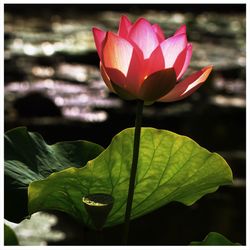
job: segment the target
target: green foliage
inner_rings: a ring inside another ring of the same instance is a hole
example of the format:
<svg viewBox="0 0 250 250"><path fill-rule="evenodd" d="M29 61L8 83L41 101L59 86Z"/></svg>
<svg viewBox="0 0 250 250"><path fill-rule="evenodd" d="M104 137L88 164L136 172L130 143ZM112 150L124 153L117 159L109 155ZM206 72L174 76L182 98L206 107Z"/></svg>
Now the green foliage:
<svg viewBox="0 0 250 250"><path fill-rule="evenodd" d="M34 181L41 180L47 177L52 173L57 172L69 167L83 167L87 162L100 154L104 149L100 146L90 142L84 141L60 142L49 146L38 133L29 133L25 127L19 127L17 128L6 132L4 145L5 149L5 218L10 221L19 222L24 219L24 217L28 215L27 202L28 204L27 193L27 189L29 184Z"/></svg>
<svg viewBox="0 0 250 250"><path fill-rule="evenodd" d="M205 194L216 191L220 185L230 184L232 181L232 173L230 168L223 158L215 153L211 153L189 138L168 131L149 128L142 129L138 169L132 211L132 218L136 218L152 211L170 202L175 201L181 202L187 205L191 205ZM29 211L31 214L37 211L44 210L59 210L67 213L91 227L93 226L89 218L89 216L82 202L82 198L90 194L101 193L105 193L113 196L114 200L114 205L107 219L105 226L112 226L123 222L124 217L132 155L134 129L126 129L114 137L109 147L105 150L96 158L88 162L84 168L80 168L72 167L52 174L44 180L32 182L29 187Z"/></svg>
<svg viewBox="0 0 250 250"><path fill-rule="evenodd" d="M222 246L237 245L241 245L237 243L234 243L229 240L224 236L216 232L210 232L205 238L204 240L200 242L196 242L196 241L190 243L190 245L194 245L209 246Z"/></svg>
<svg viewBox="0 0 250 250"><path fill-rule="evenodd" d="M5 224L4 225L4 245L9 245L7 246L14 245L18 245L18 240L15 233L10 227Z"/></svg>

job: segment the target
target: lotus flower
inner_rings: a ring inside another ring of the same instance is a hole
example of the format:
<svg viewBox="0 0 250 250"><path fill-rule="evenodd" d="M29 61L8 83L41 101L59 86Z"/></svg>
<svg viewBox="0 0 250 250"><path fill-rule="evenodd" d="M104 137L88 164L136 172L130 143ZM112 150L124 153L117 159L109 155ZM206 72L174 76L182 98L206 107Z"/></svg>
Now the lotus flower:
<svg viewBox="0 0 250 250"><path fill-rule="evenodd" d="M192 55L192 45L187 41L186 32L186 26L182 25L175 33L174 35L166 39L162 30L157 24L151 25L145 18L139 18L133 25L126 16L122 16L117 34L109 31L107 32L97 28L93 28L94 40L100 60L100 70L104 81L110 90L115 93L126 99L139 99L148 102L160 101L161 102L169 102L181 100L191 94L204 83L212 70L212 66L207 66L183 80L179 81L187 69Z"/></svg>

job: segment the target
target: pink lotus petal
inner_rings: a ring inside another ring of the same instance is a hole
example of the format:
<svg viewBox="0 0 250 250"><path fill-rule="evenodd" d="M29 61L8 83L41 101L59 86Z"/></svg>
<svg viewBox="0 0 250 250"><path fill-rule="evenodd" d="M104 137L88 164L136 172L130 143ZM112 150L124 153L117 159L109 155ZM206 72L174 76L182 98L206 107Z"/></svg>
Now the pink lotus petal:
<svg viewBox="0 0 250 250"><path fill-rule="evenodd" d="M105 41L103 49L102 54L101 60L105 68L105 69L110 68L112 68L118 70L125 76L127 75L130 64L131 58L132 58L133 48L131 44L126 40L116 35L111 32L108 32ZM113 79L110 80L114 81Z"/></svg>
<svg viewBox="0 0 250 250"><path fill-rule="evenodd" d="M101 58L101 57L103 45L107 32L106 32L102 30L97 28L93 28L92 30L94 37L94 39L97 50L100 60Z"/></svg>
<svg viewBox="0 0 250 250"><path fill-rule="evenodd" d="M119 85L112 83L112 86L117 94L121 97L126 100L133 100L138 99L138 97L134 95L135 94L128 91L128 90L124 88L119 86Z"/></svg>
<svg viewBox="0 0 250 250"><path fill-rule="evenodd" d="M137 93L138 85L133 84L133 81L128 81L126 77L123 74L123 73L116 69L112 68L107 68L103 67L107 75L110 79L111 80L107 83L108 82L104 82L107 84L108 87L110 87L109 84L110 81L111 87L114 91L116 93L126 100L138 99Z"/></svg>
<svg viewBox="0 0 250 250"><path fill-rule="evenodd" d="M192 55L192 44L189 43L186 48L186 58L185 58L183 66L181 70L178 75L177 80L181 79L181 78L186 71L190 63L190 62Z"/></svg>
<svg viewBox="0 0 250 250"><path fill-rule="evenodd" d="M137 95L139 88L144 79L145 75L144 69L145 69L143 57L143 56L140 50L135 47L134 48L132 55L131 60L126 78L127 80L126 87L129 92L134 93L134 95Z"/></svg>
<svg viewBox="0 0 250 250"><path fill-rule="evenodd" d="M158 46L159 42L156 34L151 25L146 19L142 18L141 18L136 21L136 22L131 29L129 35L129 39L135 43L141 50L143 52L144 58L145 59L149 58L154 49Z"/></svg>
<svg viewBox="0 0 250 250"><path fill-rule="evenodd" d="M100 69L101 75L105 83L111 92L116 93L113 87L112 88L112 84L109 77L106 72L106 71L101 62L100 63Z"/></svg>
<svg viewBox="0 0 250 250"><path fill-rule="evenodd" d="M191 59L192 51L192 45L190 44L188 44L186 48L179 54L174 64L174 68L177 76L177 80L179 80L185 72L187 68L189 65Z"/></svg>
<svg viewBox="0 0 250 250"><path fill-rule="evenodd" d="M174 34L174 36L182 34L186 34L186 25L182 25Z"/></svg>
<svg viewBox="0 0 250 250"><path fill-rule="evenodd" d="M160 44L163 54L165 61L165 68L172 68L179 54L186 48L187 44L186 34L179 34L181 35L173 36L167 39Z"/></svg>
<svg viewBox="0 0 250 250"><path fill-rule="evenodd" d="M137 54L137 49L132 47L132 45L126 40L110 32L108 32L107 36L103 50L102 63L108 76L109 76L111 82L123 88L127 91L136 95L138 91L140 85L143 80L143 68L142 64L143 60L143 56L141 52Z"/></svg>
<svg viewBox="0 0 250 250"><path fill-rule="evenodd" d="M113 84L119 85L120 87L125 89L127 84L125 83L127 83L126 78L122 72L114 68L111 68L103 66L104 69L106 73L109 78L113 88Z"/></svg>
<svg viewBox="0 0 250 250"><path fill-rule="evenodd" d="M187 52L187 48L188 47L184 48L184 50L179 54L174 63L174 66L173 66L175 70L177 78L178 81L179 79L179 75L184 65L185 60Z"/></svg>
<svg viewBox="0 0 250 250"><path fill-rule="evenodd" d="M204 83L208 77L212 69L212 66L209 66L205 67L201 70L191 75L184 80L177 84L174 89L173 89L166 95L159 100L159 101L164 102L168 102L177 101L182 99L190 95L202 85L202 83Z"/></svg>
<svg viewBox="0 0 250 250"><path fill-rule="evenodd" d="M168 68L170 69L164 69L160 71L158 71L148 76L141 85L139 92L139 99L141 99L145 101L154 101L158 99L167 93L172 89L173 89L176 83L176 77L175 72L173 68Z"/></svg>
<svg viewBox="0 0 250 250"><path fill-rule="evenodd" d="M165 67L165 63L161 48L159 45L152 53L150 57L146 60L144 62L144 78L152 74L157 71L163 70Z"/></svg>
<svg viewBox="0 0 250 250"><path fill-rule="evenodd" d="M123 15L120 20L119 28L118 33L118 35L124 38L127 38L128 36L128 34L132 26L131 22L130 21L127 16Z"/></svg>
<svg viewBox="0 0 250 250"><path fill-rule="evenodd" d="M153 30L154 30L157 35L157 36L159 43L160 43L165 40L165 36L164 33L158 24L153 24L155 25L152 25Z"/></svg>

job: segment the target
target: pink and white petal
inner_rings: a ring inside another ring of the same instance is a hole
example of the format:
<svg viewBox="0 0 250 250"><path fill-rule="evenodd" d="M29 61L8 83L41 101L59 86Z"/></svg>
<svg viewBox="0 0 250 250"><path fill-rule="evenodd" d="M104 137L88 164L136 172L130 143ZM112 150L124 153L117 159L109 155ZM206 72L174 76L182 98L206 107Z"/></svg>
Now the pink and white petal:
<svg viewBox="0 0 250 250"><path fill-rule="evenodd" d="M181 78L186 71L190 63L190 62L192 55L192 44L189 43L186 48L186 57L182 68L177 77L177 82L180 78L181 80Z"/></svg>
<svg viewBox="0 0 250 250"><path fill-rule="evenodd" d="M152 53L150 57L146 60L145 59L144 72L144 78L145 78L150 75L157 71L163 70L165 67L165 63L161 48L159 45Z"/></svg>
<svg viewBox="0 0 250 250"><path fill-rule="evenodd" d="M102 76L106 84L111 91L117 94L122 98L126 100L129 100L138 99L137 93L136 93L132 91L131 93L131 85L127 84L127 78L119 71L115 69L108 68L104 69L106 68L102 66L101 71Z"/></svg>
<svg viewBox="0 0 250 250"><path fill-rule="evenodd" d="M158 100L161 97L165 95L172 89L173 89L176 83L176 77L175 72L173 68L168 68L170 69L164 69L160 71L158 71L148 76L141 85L139 92L139 99L149 102Z"/></svg>
<svg viewBox="0 0 250 250"><path fill-rule="evenodd" d="M205 67L201 70L191 75L184 80L179 83L166 95L159 100L161 102L171 102L180 100L190 95L195 91L205 82L209 75L212 69L212 66L208 66L206 67Z"/></svg>
<svg viewBox="0 0 250 250"><path fill-rule="evenodd" d="M178 77L184 65L185 60L187 51L187 46L178 56L175 61L173 66L175 70L177 78L178 81L179 79L179 77Z"/></svg>
<svg viewBox="0 0 250 250"><path fill-rule="evenodd" d="M164 58L165 62L165 68L169 68L173 67L176 60L178 56L184 49L187 45L187 41L186 36L185 34L179 34L181 35L173 36L167 39L160 44Z"/></svg>
<svg viewBox="0 0 250 250"><path fill-rule="evenodd" d="M107 32L104 31L100 29L94 27L92 30L93 34L96 47L100 60L101 58L101 57L103 45Z"/></svg>
<svg viewBox="0 0 250 250"><path fill-rule="evenodd" d="M133 95L137 95L139 90L139 88L144 79L145 75L145 62L143 58L143 56L141 52L138 48L134 47L128 71L126 78L126 88L129 92L135 94Z"/></svg>
<svg viewBox="0 0 250 250"><path fill-rule="evenodd" d="M189 65L191 59L192 51L192 45L190 44L188 44L184 50L179 54L174 64L174 68L177 76L177 82L180 79L187 69L187 68Z"/></svg>
<svg viewBox="0 0 250 250"><path fill-rule="evenodd" d="M112 84L109 77L106 72L106 71L101 62L100 63L100 69L101 75L105 83L111 92L116 93L113 87L112 88Z"/></svg>
<svg viewBox="0 0 250 250"><path fill-rule="evenodd" d="M159 42L156 34L151 25L147 20L143 18L139 18L136 22L131 29L129 33L129 39L137 45L143 53L145 59L149 58L154 49L158 46Z"/></svg>
<svg viewBox="0 0 250 250"><path fill-rule="evenodd" d="M113 87L113 84L115 84L125 89L127 84L126 78L122 72L116 69L103 66L104 69L106 73L110 80L111 85L112 83L112 88L115 90ZM108 84L107 86L109 87Z"/></svg>
<svg viewBox="0 0 250 250"><path fill-rule="evenodd" d="M174 34L174 36L182 34L186 34L186 25L182 25Z"/></svg>
<svg viewBox="0 0 250 250"><path fill-rule="evenodd" d="M126 75L121 71L118 69L104 66L104 69L106 73L110 79L110 81L115 92L119 91L120 96L122 92L126 93L130 93L126 96L132 96L133 99L138 93L139 87L143 81L143 70L142 72L143 67L141 66L143 62L143 58L139 56L136 52L136 49L133 49L129 67ZM125 94L121 95L126 99L128 99L129 98L125 98ZM123 89L124 91L121 90Z"/></svg>
<svg viewBox="0 0 250 250"><path fill-rule="evenodd" d="M114 88L116 93L122 98L126 100L133 100L138 99L138 97L128 91L128 90L121 87L120 86L113 83L112 84L113 88Z"/></svg>
<svg viewBox="0 0 250 250"><path fill-rule="evenodd" d="M120 20L119 28L118 33L118 35L124 38L127 38L128 36L128 34L132 26L132 24L128 18L127 16L123 15Z"/></svg>
<svg viewBox="0 0 250 250"><path fill-rule="evenodd" d="M107 68L115 69L119 71L125 76L127 76L128 70L130 65L131 57L132 59L133 48L131 44L126 40L116 35L111 32L108 32L105 40L104 47L103 47L101 60L107 72L109 76L110 76L108 72L107 71Z"/></svg>
<svg viewBox="0 0 250 250"><path fill-rule="evenodd" d="M111 81L106 71L101 62L100 63L100 69L102 77L105 83L111 92L112 92L119 95L122 98L126 100L128 100L139 99L136 97L125 89L124 86L126 85L122 86L121 84L117 84ZM115 80L116 77L113 75L117 73L120 80L122 77L125 79L122 81L126 82L126 80L124 76L121 76L118 74L121 74L121 73L116 71L116 70L111 69L111 70L108 69L109 72Z"/></svg>
<svg viewBox="0 0 250 250"><path fill-rule="evenodd" d="M153 26L152 24L152 27L156 34L159 42L160 43L165 40L165 36L164 33L158 24L154 24Z"/></svg>

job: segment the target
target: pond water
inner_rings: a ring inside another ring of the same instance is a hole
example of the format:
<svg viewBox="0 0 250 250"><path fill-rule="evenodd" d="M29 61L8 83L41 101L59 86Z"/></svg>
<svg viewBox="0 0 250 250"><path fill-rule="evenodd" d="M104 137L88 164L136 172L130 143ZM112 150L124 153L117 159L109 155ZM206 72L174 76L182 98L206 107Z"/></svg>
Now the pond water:
<svg viewBox="0 0 250 250"><path fill-rule="evenodd" d="M188 39L193 43L193 55L189 69L186 75L207 65L214 65L213 73L205 85L190 97L180 102L167 104L159 103L146 107L144 111L143 125L170 130L190 137L209 150L218 152L227 160L233 171L235 180L233 186L220 188L218 192L206 196L190 207L173 203L132 222L131 244L186 245L190 240L202 240L209 231L218 231L233 241L245 244L245 158L246 125L245 70L246 63L245 50L245 5L189 5L185 6L171 5L120 5L71 5L67 6L57 5L5 5L5 130L20 126L27 126L29 130L40 132L48 143L66 140L84 139L98 143L106 147L114 135L123 129L134 126L135 103L123 101L109 92L102 80L98 69L99 61L95 48L91 30L93 26L109 30L116 30L120 16L125 13L134 22L140 15L163 27L166 36L170 36L183 23L187 24ZM105 230L104 244L119 244L120 226ZM57 241L56 244L89 244L81 238L85 231L80 234L69 234L64 241ZM68 217L66 225L59 221L67 215L57 214L59 219L58 226L61 230L79 230Z"/></svg>

